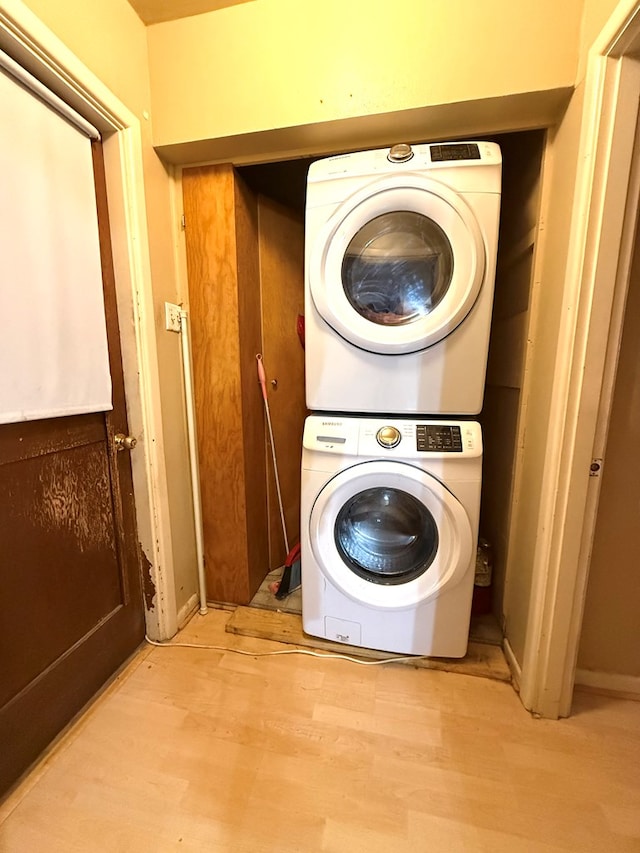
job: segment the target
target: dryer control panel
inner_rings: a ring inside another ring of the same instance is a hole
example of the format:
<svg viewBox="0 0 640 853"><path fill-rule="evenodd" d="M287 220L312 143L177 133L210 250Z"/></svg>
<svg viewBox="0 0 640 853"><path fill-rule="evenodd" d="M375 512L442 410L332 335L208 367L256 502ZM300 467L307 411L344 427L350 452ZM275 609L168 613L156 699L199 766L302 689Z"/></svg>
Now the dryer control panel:
<svg viewBox="0 0 640 853"><path fill-rule="evenodd" d="M452 141L416 144L399 143L388 148L343 154L314 161L308 170L308 184L341 179L367 176L371 178L413 172L426 173L433 171L438 179L450 169L455 169L458 177L451 177L458 191L500 192L501 182L501 154L499 146L491 141L473 141L464 142ZM333 191L333 202L344 198L336 186ZM466 174L464 179L460 177L462 173Z"/></svg>
<svg viewBox="0 0 640 853"><path fill-rule="evenodd" d="M445 143L447 144L430 145L431 161L433 162L475 160L480 160L481 156L479 147L477 143Z"/></svg>

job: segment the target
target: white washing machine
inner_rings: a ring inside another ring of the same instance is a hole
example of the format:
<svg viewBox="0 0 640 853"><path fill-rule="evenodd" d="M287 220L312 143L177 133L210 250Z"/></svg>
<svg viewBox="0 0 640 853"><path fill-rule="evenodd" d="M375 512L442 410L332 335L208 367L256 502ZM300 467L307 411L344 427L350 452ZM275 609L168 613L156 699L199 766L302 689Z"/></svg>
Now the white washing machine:
<svg viewBox="0 0 640 853"><path fill-rule="evenodd" d="M407 654L454 657L466 655L474 578L481 488L482 444L480 424L470 421L445 421L311 415L306 421L303 441L301 511L302 626L308 634L356 646Z"/></svg>
<svg viewBox="0 0 640 853"><path fill-rule="evenodd" d="M372 413L477 415L482 406L494 287L501 186L501 155L498 145L486 141L396 146L323 159L312 164L308 172L305 231L306 401L310 410Z"/></svg>

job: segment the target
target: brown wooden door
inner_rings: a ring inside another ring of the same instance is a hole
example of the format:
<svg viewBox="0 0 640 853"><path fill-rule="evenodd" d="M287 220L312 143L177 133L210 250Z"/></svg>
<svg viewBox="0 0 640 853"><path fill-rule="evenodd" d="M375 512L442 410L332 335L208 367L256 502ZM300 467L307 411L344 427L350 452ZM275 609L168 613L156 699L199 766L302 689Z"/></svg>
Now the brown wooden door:
<svg viewBox="0 0 640 853"><path fill-rule="evenodd" d="M117 452L113 436L127 432L126 413L102 154L99 142L93 145L110 362L113 388L113 412L0 425L0 793L8 788L138 646L144 638L144 619L129 451Z"/></svg>

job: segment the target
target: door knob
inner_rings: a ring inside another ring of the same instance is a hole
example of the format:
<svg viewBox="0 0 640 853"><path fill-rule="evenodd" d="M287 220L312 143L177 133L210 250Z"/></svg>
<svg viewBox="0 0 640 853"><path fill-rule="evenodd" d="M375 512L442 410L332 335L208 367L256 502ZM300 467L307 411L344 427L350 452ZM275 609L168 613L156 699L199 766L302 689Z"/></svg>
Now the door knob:
<svg viewBox="0 0 640 853"><path fill-rule="evenodd" d="M114 443L117 451L130 450L134 449L137 443L137 439L135 437L122 434L122 433L114 434Z"/></svg>

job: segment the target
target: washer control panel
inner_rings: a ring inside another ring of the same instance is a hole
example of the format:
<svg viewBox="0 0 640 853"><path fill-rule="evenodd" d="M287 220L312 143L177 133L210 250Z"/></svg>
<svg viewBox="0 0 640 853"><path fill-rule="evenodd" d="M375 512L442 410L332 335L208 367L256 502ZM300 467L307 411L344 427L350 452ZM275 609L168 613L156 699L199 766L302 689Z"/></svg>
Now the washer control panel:
<svg viewBox="0 0 640 853"><path fill-rule="evenodd" d="M416 450L423 452L462 452L462 438L460 426L456 425L452 425L416 424Z"/></svg>
<svg viewBox="0 0 640 853"><path fill-rule="evenodd" d="M335 415L311 415L306 419L303 440L303 448L331 455L345 457L366 457L400 459L478 457L482 456L482 436L480 424L472 421L412 420L385 416L376 418Z"/></svg>

